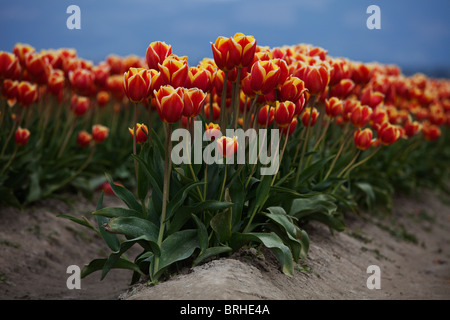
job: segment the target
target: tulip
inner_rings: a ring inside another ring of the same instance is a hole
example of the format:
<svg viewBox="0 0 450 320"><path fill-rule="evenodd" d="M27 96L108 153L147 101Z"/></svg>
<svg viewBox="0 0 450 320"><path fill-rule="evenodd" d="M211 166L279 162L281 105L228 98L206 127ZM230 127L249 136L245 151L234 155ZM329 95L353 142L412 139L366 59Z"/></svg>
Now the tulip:
<svg viewBox="0 0 450 320"><path fill-rule="evenodd" d="M337 97L341 99L345 99L351 94L355 87L355 83L350 79L342 79L340 82L331 87L330 91L329 93L331 97Z"/></svg>
<svg viewBox="0 0 450 320"><path fill-rule="evenodd" d="M221 156L227 158L225 157L230 157L234 155L237 151L238 145L237 138L236 136L232 138L224 136L218 138L217 142L218 144L218 149Z"/></svg>
<svg viewBox="0 0 450 320"><path fill-rule="evenodd" d="M294 116L295 109L295 105L293 102L289 101L281 102L277 101L274 113L274 119L275 121L279 127L283 127L287 126L291 123Z"/></svg>
<svg viewBox="0 0 450 320"><path fill-rule="evenodd" d="M6 99L16 101L18 94L18 88L19 82L15 80L7 79L5 79L3 83L2 92L2 94Z"/></svg>
<svg viewBox="0 0 450 320"><path fill-rule="evenodd" d="M40 84L46 84L47 78L51 72L52 68L47 59L44 55L34 52L28 52L25 57L25 63L26 69L28 73L33 79L35 81Z"/></svg>
<svg viewBox="0 0 450 320"><path fill-rule="evenodd" d="M107 80L106 85L107 90L111 93L113 97L119 101L121 101L125 95L125 93L123 83L123 75L120 75L116 74L114 75L110 75Z"/></svg>
<svg viewBox="0 0 450 320"><path fill-rule="evenodd" d="M288 101L296 102L302 95L306 90L304 82L300 79L296 77L291 75L286 80L281 86L279 89L280 95L279 97L280 101L285 101L290 100Z"/></svg>
<svg viewBox="0 0 450 320"><path fill-rule="evenodd" d="M229 56L230 64L232 64L236 67L241 67L239 68L248 67L252 63L256 50L256 39L252 36L246 36L241 33L236 33L233 37L229 38L228 43L229 41Z"/></svg>
<svg viewBox="0 0 450 320"><path fill-rule="evenodd" d="M213 102L213 106L212 104L213 110L213 116L212 120L216 121L219 120L221 111L220 107L217 102ZM210 119L210 106L209 104L205 104L204 107L205 117L208 119Z"/></svg>
<svg viewBox="0 0 450 320"><path fill-rule="evenodd" d="M258 114L258 118L257 118L259 125L263 127L267 127L271 125L273 123L274 119L275 115L274 117L275 108L272 107L268 105L265 105L265 106L261 108Z"/></svg>
<svg viewBox="0 0 450 320"><path fill-rule="evenodd" d="M371 118L373 112L371 108L369 106L363 105L357 105L352 111L350 116L350 120L355 127L361 128L368 124Z"/></svg>
<svg viewBox="0 0 450 320"><path fill-rule="evenodd" d="M280 74L280 68L275 64L271 61L258 61L252 66L249 79L250 83L250 87L256 94L263 95L267 94L273 90L277 86Z"/></svg>
<svg viewBox="0 0 450 320"><path fill-rule="evenodd" d="M59 95L62 91L64 87L65 83L65 78L64 73L62 70L58 69L53 69L47 81L48 87L49 92L55 95Z"/></svg>
<svg viewBox="0 0 450 320"><path fill-rule="evenodd" d="M128 71L124 73L123 78L123 85L124 91L130 101L135 102L141 102L146 99L147 99L150 94L151 82L152 80L151 75L147 69L143 68L137 68L131 67Z"/></svg>
<svg viewBox="0 0 450 320"><path fill-rule="evenodd" d="M13 54L12 53L4 52L0 51L0 79L5 78L11 78L13 75L15 71L18 66L19 62L18 58Z"/></svg>
<svg viewBox="0 0 450 320"><path fill-rule="evenodd" d="M14 55L19 59L19 62L22 67L25 67L26 65L25 58L27 54L31 52L35 52L35 48L27 44L18 43L14 46L13 51Z"/></svg>
<svg viewBox="0 0 450 320"><path fill-rule="evenodd" d="M147 141L148 139L148 127L144 124L137 123L136 126L135 131L136 129L136 143L141 144ZM129 127L129 131L132 137L134 138L134 129L130 128Z"/></svg>
<svg viewBox="0 0 450 320"><path fill-rule="evenodd" d="M351 64L351 72L352 76L351 77L355 84L364 84L370 81L370 80L372 76L372 70L366 64L358 62L356 62Z"/></svg>
<svg viewBox="0 0 450 320"><path fill-rule="evenodd" d="M216 40L214 44L210 42L212 50L215 63L220 70L227 71L232 70L236 65L231 61L230 56L230 43L229 38L219 36Z"/></svg>
<svg viewBox="0 0 450 320"><path fill-rule="evenodd" d="M354 142L357 148L364 151L370 148L372 144L373 134L372 130L369 128L367 128L363 130L359 129L354 133Z"/></svg>
<svg viewBox="0 0 450 320"><path fill-rule="evenodd" d="M375 109L379 104L383 102L385 95L380 92L374 92L370 87L366 87L361 93L360 98L361 104L367 105L373 109Z"/></svg>
<svg viewBox="0 0 450 320"><path fill-rule="evenodd" d="M401 132L397 126L393 125L388 122L384 122L378 130L378 141L385 145L390 145L397 141L401 136Z"/></svg>
<svg viewBox="0 0 450 320"><path fill-rule="evenodd" d="M191 118L197 116L200 112L206 98L206 94L201 90L197 88L193 88L189 89L185 89L184 91L183 98L184 106L183 111L183 115Z"/></svg>
<svg viewBox="0 0 450 320"><path fill-rule="evenodd" d="M210 71L204 68L200 67L190 67L188 70L188 75L187 75L185 87L189 89L192 88L197 88L203 91L204 92L209 92L212 88L212 75Z"/></svg>
<svg viewBox="0 0 450 320"><path fill-rule="evenodd" d="M92 127L92 136L93 140L97 143L102 143L107 138L109 133L109 129L106 127L102 125L97 124Z"/></svg>
<svg viewBox="0 0 450 320"><path fill-rule="evenodd" d="M309 107L304 110L304 111L301 119L304 126L307 127L310 121L310 127L314 126L317 120L319 114L318 110L315 107L311 108Z"/></svg>
<svg viewBox="0 0 450 320"><path fill-rule="evenodd" d="M379 128L384 122L390 121L389 120L389 119L387 111L385 108L380 106L375 109L372 114L371 117L370 123L373 129L374 128L377 132Z"/></svg>
<svg viewBox="0 0 450 320"><path fill-rule="evenodd" d="M147 49L146 54L146 61L150 69L158 69L158 65L163 63L163 62L166 58L172 54L172 46L167 44L164 42L157 41L150 43L150 44Z"/></svg>
<svg viewBox="0 0 450 320"><path fill-rule="evenodd" d="M169 85L167 86L161 86L159 90L154 92L155 99L157 111L161 120L166 123L174 123L180 120L183 113L184 106L183 93L183 88L178 88L176 89Z"/></svg>
<svg viewBox="0 0 450 320"><path fill-rule="evenodd" d="M211 122L208 124L205 123L205 132L204 134L206 138L210 140L214 140L216 138L214 137L219 137L222 135L221 133L219 124L215 124Z"/></svg>
<svg viewBox="0 0 450 320"><path fill-rule="evenodd" d="M31 83L26 81L21 81L18 86L17 89L17 97L18 103L25 107L27 107L37 100L38 96L37 85Z"/></svg>
<svg viewBox="0 0 450 320"><path fill-rule="evenodd" d="M101 63L95 67L94 67L92 71L94 75L94 83L101 88L103 88L106 86L108 77L109 77L111 68L110 69L109 65L104 62Z"/></svg>
<svg viewBox="0 0 450 320"><path fill-rule="evenodd" d="M326 114L330 117L334 118L343 113L343 101L335 97L331 97L333 98L327 99L325 101L325 108Z"/></svg>
<svg viewBox="0 0 450 320"><path fill-rule="evenodd" d="M297 118L293 118L290 124L290 125L282 127L279 128L280 131L282 135L286 135L287 134L289 136L293 134L296 128L298 122Z"/></svg>
<svg viewBox="0 0 450 320"><path fill-rule="evenodd" d="M349 66L348 61L342 58L339 58L335 59L331 59L330 61L330 65L332 68L330 72L330 85L333 86L343 81L343 80L350 79L351 75L351 70Z"/></svg>
<svg viewBox="0 0 450 320"><path fill-rule="evenodd" d="M110 100L110 94L106 91L102 91L104 90L97 92L97 103L99 107L104 107Z"/></svg>
<svg viewBox="0 0 450 320"><path fill-rule="evenodd" d="M77 144L81 147L85 147L89 145L92 140L92 135L87 132L88 131L82 130L84 131L80 131L77 136Z"/></svg>
<svg viewBox="0 0 450 320"><path fill-rule="evenodd" d="M170 85L175 88L182 87L185 85L188 74L188 65L186 60L181 57L176 56L172 55L168 57L161 63L158 65L161 75L162 85Z"/></svg>
<svg viewBox="0 0 450 320"><path fill-rule="evenodd" d="M15 143L19 146L24 146L26 145L28 141L30 136L30 132L28 129L24 129L19 126L16 131L15 134L14 139L15 137Z"/></svg>
<svg viewBox="0 0 450 320"><path fill-rule="evenodd" d="M419 122L415 121L410 121L410 120L405 123L403 129L404 127L405 135L409 138L410 138L416 134L421 130L422 126Z"/></svg>
<svg viewBox="0 0 450 320"><path fill-rule="evenodd" d="M82 96L74 95L72 96L71 105L71 109L75 116L80 117L82 116L89 110L90 106L90 102L89 98Z"/></svg>
<svg viewBox="0 0 450 320"><path fill-rule="evenodd" d="M437 140L441 136L441 132L440 128L436 125L432 124L428 122L425 122L423 126L422 131L423 134L425 139L429 141L433 141Z"/></svg>
<svg viewBox="0 0 450 320"><path fill-rule="evenodd" d="M91 90L91 89L94 84L95 76L93 72L89 70L80 68L74 71L70 71L69 74L69 80L73 89L80 93L84 95L88 94Z"/></svg>
<svg viewBox="0 0 450 320"><path fill-rule="evenodd" d="M329 68L324 64L310 66L312 65L302 64L301 63L301 67L295 71L294 75L304 81L306 87L312 95L319 95L325 90L329 83L330 79L330 75Z"/></svg>

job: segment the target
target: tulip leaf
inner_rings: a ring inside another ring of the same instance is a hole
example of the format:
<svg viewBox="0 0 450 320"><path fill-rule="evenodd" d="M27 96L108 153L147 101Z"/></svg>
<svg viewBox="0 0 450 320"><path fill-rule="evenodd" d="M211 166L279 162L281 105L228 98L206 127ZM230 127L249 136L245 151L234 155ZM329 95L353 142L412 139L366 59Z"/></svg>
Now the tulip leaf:
<svg viewBox="0 0 450 320"><path fill-rule="evenodd" d="M200 263L206 259L210 258L210 257L233 251L232 250L232 248L227 246L221 246L217 247L212 247L208 248L200 253L198 257L193 261L193 267L197 266Z"/></svg>
<svg viewBox="0 0 450 320"><path fill-rule="evenodd" d="M109 174L105 174L107 180L116 196L120 198L129 208L139 212L142 212L142 207L131 192L129 190L122 186L114 184L112 178Z"/></svg>

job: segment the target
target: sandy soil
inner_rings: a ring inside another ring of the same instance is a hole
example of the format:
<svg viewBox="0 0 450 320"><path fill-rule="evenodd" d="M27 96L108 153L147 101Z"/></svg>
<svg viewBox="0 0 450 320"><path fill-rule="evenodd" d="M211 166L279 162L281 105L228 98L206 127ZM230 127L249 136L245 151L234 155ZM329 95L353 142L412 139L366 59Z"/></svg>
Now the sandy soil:
<svg viewBox="0 0 450 320"><path fill-rule="evenodd" d="M81 280L81 290L70 290L66 288L67 266L74 264L81 266L96 258L105 256L108 251L102 240L89 230L62 218L56 218L56 214L68 214L79 217L89 215L96 205L78 197L72 207L60 201L53 200L40 203L24 211L0 208L0 299L161 299L204 299L208 300L249 299L299 300L304 299L402 299L450 299L450 198L428 191L416 197L397 196L394 200L393 212L389 214L370 215L366 213L356 216L350 213L346 218L347 230L341 233L332 233L321 224L312 223L305 227L310 237L311 245L308 258L297 265L294 277L288 277L282 273L274 256L267 250L256 248L243 249L229 257L210 261L192 269L184 270L168 280L150 287L143 283L130 287L131 271L112 270L102 282L99 273L92 274ZM366 272L369 265L378 265L381 272L381 288L371 290L366 286L367 279L372 275Z"/></svg>

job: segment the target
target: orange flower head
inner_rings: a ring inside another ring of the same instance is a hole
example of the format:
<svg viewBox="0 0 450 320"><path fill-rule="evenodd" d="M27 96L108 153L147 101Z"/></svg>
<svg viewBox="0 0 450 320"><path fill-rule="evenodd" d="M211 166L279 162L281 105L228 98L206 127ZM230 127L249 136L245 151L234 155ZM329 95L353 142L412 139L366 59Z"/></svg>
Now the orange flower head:
<svg viewBox="0 0 450 320"><path fill-rule="evenodd" d="M22 67L25 67L26 65L25 59L26 55L30 52L35 52L35 48L30 45L26 44L18 43L14 46L13 51L14 55L19 59L19 62Z"/></svg>
<svg viewBox="0 0 450 320"><path fill-rule="evenodd" d="M230 43L229 38L219 36L216 40L214 44L210 42L212 50L214 61L218 68L219 69L225 71L232 70L236 65L232 61L230 57Z"/></svg>
<svg viewBox="0 0 450 320"><path fill-rule="evenodd" d="M287 135L289 136L293 134L296 128L298 122L297 118L293 118L290 124L284 127L280 127L279 129L282 135Z"/></svg>
<svg viewBox="0 0 450 320"><path fill-rule="evenodd" d="M130 67L127 72L124 73L123 78L123 85L124 91L130 101L135 102L141 102L149 97L150 93L152 79L149 70L144 68L138 68Z"/></svg>
<svg viewBox="0 0 450 320"><path fill-rule="evenodd" d="M268 61L258 61L252 66L249 79L250 83L250 87L256 94L263 95L270 93L273 89L277 86L280 74L280 68L270 60Z"/></svg>
<svg viewBox="0 0 450 320"><path fill-rule="evenodd" d="M374 109L383 102L385 96L383 93L379 92L374 92L371 87L366 87L361 93L360 98L361 104L367 105L373 109Z"/></svg>
<svg viewBox="0 0 450 320"><path fill-rule="evenodd" d="M299 68L295 71L294 75L304 81L306 87L312 95L320 95L325 90L329 83L330 79L330 72L328 67L326 64L322 63L318 65L308 65L304 63L301 63Z"/></svg>
<svg viewBox="0 0 450 320"><path fill-rule="evenodd" d="M110 96L109 92L101 90L97 94L97 102L98 106L102 108L102 107L106 106L109 101L110 101Z"/></svg>
<svg viewBox="0 0 450 320"><path fill-rule="evenodd" d="M214 140L216 136L217 137L220 137L221 135L220 127L219 125L212 122L211 122L208 124L205 123L205 134L204 132L205 138L206 136L208 140Z"/></svg>
<svg viewBox="0 0 450 320"><path fill-rule="evenodd" d="M183 115L191 118L197 116L201 111L201 109L206 98L206 93L205 93L201 90L197 88L193 88L189 89L184 89L183 100L184 102Z"/></svg>
<svg viewBox="0 0 450 320"><path fill-rule="evenodd" d="M38 96L37 85L35 84L31 84L30 82L26 81L21 81L18 86L17 90L17 97L18 103L25 107L29 106L34 102L38 100Z"/></svg>
<svg viewBox="0 0 450 320"><path fill-rule="evenodd" d="M212 120L215 121L216 121L219 119L221 110L219 105L217 102L213 102L212 106L213 112L213 116ZM204 107L205 116L207 119L211 119L210 116L210 104L208 103L209 104L205 104Z"/></svg>
<svg viewBox="0 0 450 320"><path fill-rule="evenodd" d="M440 128L436 125L426 122L423 126L422 131L424 138L429 141L433 141L437 140L441 136L441 132Z"/></svg>
<svg viewBox="0 0 450 320"><path fill-rule="evenodd" d="M156 108L160 118L163 122L170 123L174 123L180 120L182 116L184 107L183 90L181 87L176 89L169 85L165 86L161 86L159 90L154 92L155 100L156 104Z"/></svg>
<svg viewBox="0 0 450 320"><path fill-rule="evenodd" d="M366 150L370 148L372 146L373 142L373 133L371 129L367 128L363 130L359 129L354 133L354 142L356 147L361 150Z"/></svg>
<svg viewBox="0 0 450 320"><path fill-rule="evenodd" d="M314 126L317 120L319 113L317 109L315 107L311 108L310 107L305 109L302 115L302 117L301 119L304 126L307 127L310 121L310 127Z"/></svg>
<svg viewBox="0 0 450 320"><path fill-rule="evenodd" d="M148 127L144 124L137 123L136 126L136 142L139 144L141 144L147 141L148 139ZM134 139L134 129L130 128L128 128L131 135Z"/></svg>
<svg viewBox="0 0 450 320"><path fill-rule="evenodd" d="M2 94L6 99L11 100L16 100L18 95L18 87L19 83L17 80L5 79L3 83L2 92Z"/></svg>
<svg viewBox="0 0 450 320"><path fill-rule="evenodd" d="M236 136L232 138L224 136L223 136L217 139L217 141L220 155L225 158L233 156L237 151L238 145L237 137Z"/></svg>
<svg viewBox="0 0 450 320"><path fill-rule="evenodd" d="M369 122L371 118L373 112L371 108L369 106L365 105L357 105L352 111L350 116L350 120L355 127L361 128L367 125Z"/></svg>
<svg viewBox="0 0 450 320"><path fill-rule="evenodd" d="M63 71L59 69L53 69L48 79L48 90L54 95L59 95L63 89L65 84L65 76Z"/></svg>
<svg viewBox="0 0 450 320"><path fill-rule="evenodd" d="M92 135L87 132L88 131L82 130L84 131L80 131L77 136L77 144L81 147L85 147L89 145L92 140Z"/></svg>
<svg viewBox="0 0 450 320"><path fill-rule="evenodd" d="M108 136L109 132L109 129L103 125L97 124L92 126L92 136L93 140L97 143L101 143L105 141Z"/></svg>
<svg viewBox="0 0 450 320"><path fill-rule="evenodd" d="M18 58L13 54L11 53L0 51L0 79L7 78L11 78L11 76L13 76L15 71L18 66L19 62Z"/></svg>
<svg viewBox="0 0 450 320"><path fill-rule="evenodd" d="M384 145L390 145L397 141L401 136L401 131L397 126L393 125L388 122L384 122L378 130L378 140Z"/></svg>
<svg viewBox="0 0 450 320"><path fill-rule="evenodd" d="M278 126L280 127L284 127L290 125L294 116L295 108L296 108L294 103L290 101L281 102L277 101L274 113L274 119Z"/></svg>
<svg viewBox="0 0 450 320"><path fill-rule="evenodd" d="M19 146L24 146L26 145L28 141L30 136L30 132L28 129L24 129L19 126L15 133L15 143Z"/></svg>
<svg viewBox="0 0 450 320"><path fill-rule="evenodd" d="M69 72L69 80L73 89L79 93L83 95L87 95L91 91L92 87L94 84L95 77L94 73L90 70L82 68L78 68L78 69Z"/></svg>
<svg viewBox="0 0 450 320"><path fill-rule="evenodd" d="M330 117L334 118L342 114L343 110L343 101L335 97L331 97L330 99L326 99L325 102L325 108L326 114Z"/></svg>
<svg viewBox="0 0 450 320"><path fill-rule="evenodd" d="M187 75L185 87L189 89L192 88L198 88L202 90L204 92L209 92L212 88L212 75L210 71L202 67L190 67L188 70L188 75Z"/></svg>
<svg viewBox="0 0 450 320"><path fill-rule="evenodd" d="M229 41L229 56L230 64L239 67L248 67L252 62L255 55L256 49L256 39L252 36L246 36L241 33L236 33L233 37L229 38L228 43Z"/></svg>
<svg viewBox="0 0 450 320"><path fill-rule="evenodd" d="M373 112L371 116L370 123L372 127L373 128L377 131L382 124L389 121L389 117L386 108L385 108L381 106L379 107L377 107Z"/></svg>
<svg viewBox="0 0 450 320"><path fill-rule="evenodd" d="M154 69L158 70L158 65L163 63L163 62L166 58L172 54L172 46L160 41L150 43L147 49L146 54L146 58L147 64L150 69Z"/></svg>
<svg viewBox="0 0 450 320"><path fill-rule="evenodd" d="M305 88L305 84L302 80L297 77L290 75L286 80L281 86L279 90L280 90L280 95L279 97L280 101L285 101L290 100L288 101L296 102L302 95L307 89Z"/></svg>
<svg viewBox="0 0 450 320"><path fill-rule="evenodd" d="M72 96L71 105L71 109L75 116L80 117L82 116L89 110L90 106L90 102L89 98L82 96L74 95Z"/></svg>
<svg viewBox="0 0 450 320"><path fill-rule="evenodd" d="M264 127L268 127L273 123L275 116L275 108L274 108L269 105L265 105L265 106L261 108L258 114L258 118L257 119L260 126Z"/></svg>
<svg viewBox="0 0 450 320"><path fill-rule="evenodd" d="M415 135L422 129L422 125L417 121L407 121L404 125L405 135L409 138L413 137Z"/></svg>
<svg viewBox="0 0 450 320"><path fill-rule="evenodd" d="M163 85L170 85L175 88L182 87L185 85L188 74L188 67L187 60L181 57L176 56L172 54L166 58L163 62L158 65L159 69L161 73L161 80Z"/></svg>
<svg viewBox="0 0 450 320"><path fill-rule="evenodd" d="M350 79L342 79L340 82L331 87L330 92L329 92L331 97L337 97L341 99L346 99L353 91L355 87L355 83Z"/></svg>

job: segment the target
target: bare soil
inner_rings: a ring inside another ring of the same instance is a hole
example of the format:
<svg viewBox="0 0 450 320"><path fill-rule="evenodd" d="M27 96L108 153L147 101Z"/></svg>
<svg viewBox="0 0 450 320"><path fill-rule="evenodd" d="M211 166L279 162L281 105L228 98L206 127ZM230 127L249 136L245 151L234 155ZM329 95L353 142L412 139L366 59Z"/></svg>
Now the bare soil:
<svg viewBox="0 0 450 320"><path fill-rule="evenodd" d="M46 200L23 211L0 207L0 299L16 300L27 299L63 299L103 300L107 299L184 300L226 300L230 299L317 300L329 299L350 300L371 299L408 300L423 299L450 300L450 198L436 192L426 191L414 197L396 196L391 214L346 214L346 230L340 233L332 232L322 224L312 222L305 227L309 235L311 244L308 258L296 265L294 277L288 277L281 272L277 260L270 251L257 247L243 249L229 257L209 261L192 269L186 269L153 287L142 283L130 287L131 271L113 270L100 282L100 273L94 273L81 280L81 290L69 290L65 283L69 276L66 272L69 265L83 266L95 258L106 257L109 251L102 239L88 229L56 215L69 214L77 217L88 216L95 208L95 203L80 197L70 196L75 201L72 205L56 200ZM379 266L381 273L381 288L370 290L366 284L370 275L366 269L371 265ZM105 199L108 205L119 205L113 197Z"/></svg>

